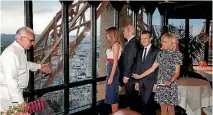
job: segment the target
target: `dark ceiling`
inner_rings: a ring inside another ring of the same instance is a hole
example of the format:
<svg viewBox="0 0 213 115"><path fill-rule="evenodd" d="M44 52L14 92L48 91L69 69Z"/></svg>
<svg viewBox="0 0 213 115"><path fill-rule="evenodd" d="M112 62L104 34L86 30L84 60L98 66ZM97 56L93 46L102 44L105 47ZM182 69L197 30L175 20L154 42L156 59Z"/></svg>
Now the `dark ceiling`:
<svg viewBox="0 0 213 115"><path fill-rule="evenodd" d="M141 7L144 7L148 13L154 14L153 13L157 7L161 15L164 15L165 13L165 9L167 9L167 14L168 18L181 19L189 18L190 19L212 19L212 1L174 1L170 2L158 1L129 1L128 3L125 1L110 1L111 5L117 10L119 11L123 6L124 4L128 4L131 10L138 12Z"/></svg>

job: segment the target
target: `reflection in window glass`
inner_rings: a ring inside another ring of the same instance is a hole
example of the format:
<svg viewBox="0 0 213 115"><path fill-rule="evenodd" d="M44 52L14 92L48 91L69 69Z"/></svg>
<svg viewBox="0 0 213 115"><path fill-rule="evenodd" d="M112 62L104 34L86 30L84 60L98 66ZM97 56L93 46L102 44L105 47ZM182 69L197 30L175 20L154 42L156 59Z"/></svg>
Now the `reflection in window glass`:
<svg viewBox="0 0 213 115"><path fill-rule="evenodd" d="M12 43L15 39L15 34L16 32L19 28L24 26L24 1L1 1L1 29L0 46L1 46L0 50L0 54L2 53L4 49Z"/></svg>
<svg viewBox="0 0 213 115"><path fill-rule="evenodd" d="M62 68L62 54L61 49L62 45L61 38L61 31L58 31L62 29L61 22L61 10L60 12L61 7L61 3L58 1L53 1L49 2L45 1L38 1L34 0L33 3L33 25L34 31L36 35L36 42L34 46L34 60L35 62L44 63L49 63L52 69L52 73L50 77L47 76L41 72L40 71L35 73L35 89L40 89L46 87L57 85L63 83L63 79L61 74ZM53 47L56 46L58 47Z"/></svg>
<svg viewBox="0 0 213 115"><path fill-rule="evenodd" d="M36 113L36 115L52 115L54 114L63 112L64 100L64 91L62 90L58 90L60 91L56 91L44 94L41 98L45 101L45 109Z"/></svg>
<svg viewBox="0 0 213 115"><path fill-rule="evenodd" d="M87 85L75 87L70 89L69 97L70 101L70 110L72 110L76 109L81 108L81 109L85 107L83 106L91 105L92 101L92 85L90 84Z"/></svg>

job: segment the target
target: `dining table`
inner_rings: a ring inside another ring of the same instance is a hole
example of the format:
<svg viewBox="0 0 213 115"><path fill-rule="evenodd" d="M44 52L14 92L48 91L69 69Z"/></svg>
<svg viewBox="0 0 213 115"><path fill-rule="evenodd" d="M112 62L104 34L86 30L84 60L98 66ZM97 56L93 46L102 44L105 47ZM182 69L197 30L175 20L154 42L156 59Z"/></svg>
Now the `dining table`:
<svg viewBox="0 0 213 115"><path fill-rule="evenodd" d="M204 66L193 66L194 71L200 74L204 77L209 81L212 81L212 67L210 66L202 67Z"/></svg>
<svg viewBox="0 0 213 115"><path fill-rule="evenodd" d="M208 107L212 105L212 90L209 82L205 80L193 78L179 78L178 83L178 96L179 106L186 110L187 115L201 115L201 109L204 107Z"/></svg>

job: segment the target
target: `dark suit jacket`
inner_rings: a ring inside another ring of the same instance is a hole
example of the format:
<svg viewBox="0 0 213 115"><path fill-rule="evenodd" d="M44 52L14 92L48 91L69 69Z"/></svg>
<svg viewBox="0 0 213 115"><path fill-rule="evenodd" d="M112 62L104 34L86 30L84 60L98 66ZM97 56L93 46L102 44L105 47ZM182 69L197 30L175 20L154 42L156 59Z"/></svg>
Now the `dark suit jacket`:
<svg viewBox="0 0 213 115"><path fill-rule="evenodd" d="M120 76L121 76L120 80L122 80L124 76L129 78L133 78L131 77L132 75L132 71L134 63L136 60L137 54L140 46L137 38L135 37L133 37L126 45L121 55L119 60Z"/></svg>
<svg viewBox="0 0 213 115"><path fill-rule="evenodd" d="M137 60L134 65L134 69L133 73L140 74L141 74L147 70L152 67L152 66L155 61L157 55L159 51L159 49L155 47L152 44L150 48L150 49L146 57L145 61L142 61L142 56L144 48L140 48L142 49L138 52L137 59ZM139 87L142 100L145 104L148 103L149 98L151 95L153 86L155 83L157 79L158 69L156 69L156 70L147 76L139 80L138 79L139 85Z"/></svg>

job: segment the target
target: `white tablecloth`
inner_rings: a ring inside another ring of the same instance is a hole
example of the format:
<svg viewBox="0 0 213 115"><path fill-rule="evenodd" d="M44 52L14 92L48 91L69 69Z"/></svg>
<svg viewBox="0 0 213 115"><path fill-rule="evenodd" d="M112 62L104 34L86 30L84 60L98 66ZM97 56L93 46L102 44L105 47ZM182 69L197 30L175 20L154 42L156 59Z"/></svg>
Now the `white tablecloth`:
<svg viewBox="0 0 213 115"><path fill-rule="evenodd" d="M212 69L212 67L210 66L203 67L199 66L193 66L193 69L197 71L211 71Z"/></svg>
<svg viewBox="0 0 213 115"><path fill-rule="evenodd" d="M212 90L210 86L209 82L206 82L208 81L192 78L180 78L178 81L178 90L179 106L180 106L184 109L185 109L187 114L190 115L201 115L201 109L202 107L206 107L212 105Z"/></svg>
<svg viewBox="0 0 213 115"><path fill-rule="evenodd" d="M206 107L202 108L202 109L206 115L212 115L212 108L213 106L210 106Z"/></svg>
<svg viewBox="0 0 213 115"><path fill-rule="evenodd" d="M193 66L193 68L195 71L196 72L200 74L204 77L208 79L206 80L212 81L212 67L210 66L205 67L197 66Z"/></svg>

